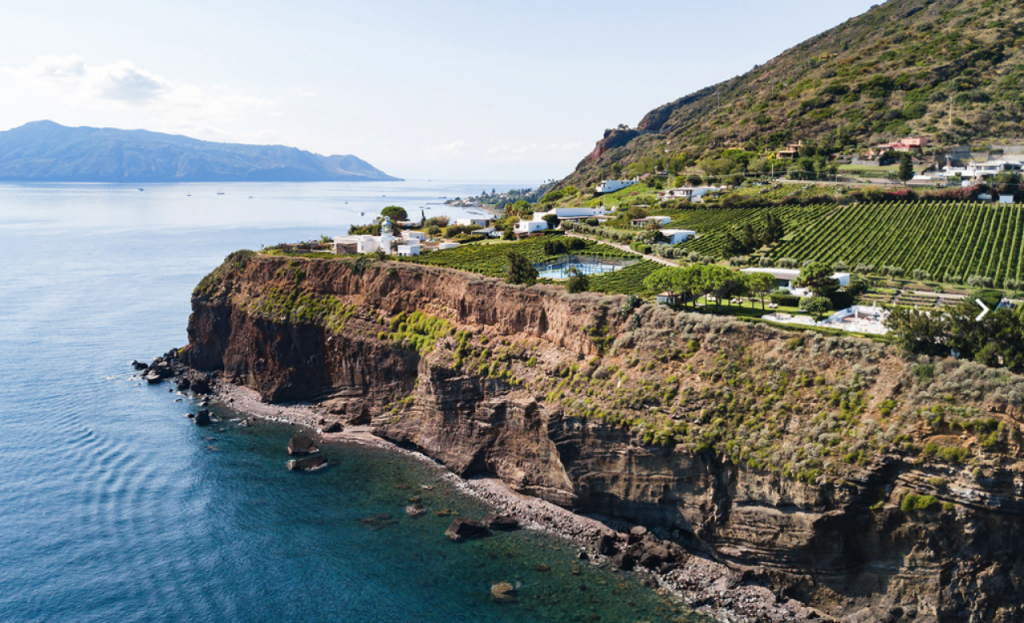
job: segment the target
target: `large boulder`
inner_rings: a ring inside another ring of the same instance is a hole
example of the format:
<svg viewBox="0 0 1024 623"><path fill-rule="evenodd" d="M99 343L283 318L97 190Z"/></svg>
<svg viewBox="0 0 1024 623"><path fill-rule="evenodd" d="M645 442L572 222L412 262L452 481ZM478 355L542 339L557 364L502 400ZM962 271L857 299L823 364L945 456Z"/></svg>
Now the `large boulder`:
<svg viewBox="0 0 1024 623"><path fill-rule="evenodd" d="M597 544L597 550L599 554L606 556L614 556L618 551L618 547L617 540L614 535L608 534L603 534L598 537Z"/></svg>
<svg viewBox="0 0 1024 623"><path fill-rule="evenodd" d="M482 523L492 530L509 531L517 529L519 526L519 522L514 518L504 515L499 515L493 514L485 517Z"/></svg>
<svg viewBox="0 0 1024 623"><path fill-rule="evenodd" d="M644 567L651 569L656 569L664 563L673 561L674 557L667 547L660 545L654 545L644 549L640 557L639 563Z"/></svg>
<svg viewBox="0 0 1024 623"><path fill-rule="evenodd" d="M628 537L628 543L632 545L641 541L645 538L648 533L648 529L643 526L634 526L630 531Z"/></svg>
<svg viewBox="0 0 1024 623"><path fill-rule="evenodd" d="M326 458L322 457L309 457L307 458L289 460L286 465L288 470L295 471L310 472L322 470L328 466L328 462Z"/></svg>
<svg viewBox="0 0 1024 623"><path fill-rule="evenodd" d="M194 419L194 423L198 426L208 426L211 422L211 412L206 409L202 409L195 415Z"/></svg>
<svg viewBox="0 0 1024 623"><path fill-rule="evenodd" d="M328 421L323 424L321 429L323 433L338 433L343 432L344 428L340 422L334 421Z"/></svg>
<svg viewBox="0 0 1024 623"><path fill-rule="evenodd" d="M287 450L290 455L313 454L319 452L319 447L315 445L314 441L309 437L302 435L294 435L288 443Z"/></svg>
<svg viewBox="0 0 1024 623"><path fill-rule="evenodd" d="M636 561L632 554L628 552L620 552L611 559L611 564L615 567L627 571L631 570L635 567Z"/></svg>
<svg viewBox="0 0 1024 623"><path fill-rule="evenodd" d="M133 361L129 364L137 371L146 370L149 366L146 363L135 360L131 360Z"/></svg>
<svg viewBox="0 0 1024 623"><path fill-rule="evenodd" d="M205 395L211 393L211 387L208 378L204 376L196 376L191 379L191 384L190 388L193 393L200 395Z"/></svg>
<svg viewBox="0 0 1024 623"><path fill-rule="evenodd" d="M177 381L176 386L178 390L183 392L188 390L192 384L188 378L182 378Z"/></svg>
<svg viewBox="0 0 1024 623"><path fill-rule="evenodd" d="M481 522L458 517L451 524L445 533L448 538L457 542L465 539L486 536L489 532L488 528Z"/></svg>

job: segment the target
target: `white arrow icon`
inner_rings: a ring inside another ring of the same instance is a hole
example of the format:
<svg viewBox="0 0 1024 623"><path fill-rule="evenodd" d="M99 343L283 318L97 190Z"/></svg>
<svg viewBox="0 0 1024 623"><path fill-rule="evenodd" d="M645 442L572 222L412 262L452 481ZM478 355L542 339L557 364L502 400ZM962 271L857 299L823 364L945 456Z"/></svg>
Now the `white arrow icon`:
<svg viewBox="0 0 1024 623"><path fill-rule="evenodd" d="M987 314L990 310L982 301L981 299L976 299L977 304L984 310L976 317L976 322L980 322Z"/></svg>

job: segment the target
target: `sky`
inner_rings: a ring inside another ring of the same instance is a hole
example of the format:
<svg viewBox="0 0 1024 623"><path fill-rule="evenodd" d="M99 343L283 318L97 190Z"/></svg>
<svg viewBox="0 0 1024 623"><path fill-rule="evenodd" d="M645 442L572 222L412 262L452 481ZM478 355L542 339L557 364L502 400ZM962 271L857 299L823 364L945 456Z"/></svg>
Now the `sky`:
<svg viewBox="0 0 1024 623"><path fill-rule="evenodd" d="M515 2L360 0L177 0L173 3L112 0L0 0L0 131L45 118L66 125L148 129L215 141L289 145L323 154L354 154L392 175L409 179L516 180L561 178L570 173L608 128L624 123L634 127L650 109L745 72L806 39L867 10L880 0L756 0L607 2L603 0L519 0Z"/></svg>

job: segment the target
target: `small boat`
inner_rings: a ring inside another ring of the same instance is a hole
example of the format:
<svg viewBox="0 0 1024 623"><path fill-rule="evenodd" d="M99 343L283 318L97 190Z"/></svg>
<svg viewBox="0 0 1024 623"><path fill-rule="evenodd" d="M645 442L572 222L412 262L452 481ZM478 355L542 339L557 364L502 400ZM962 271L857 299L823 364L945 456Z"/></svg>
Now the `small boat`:
<svg viewBox="0 0 1024 623"><path fill-rule="evenodd" d="M251 199L254 197L252 196L247 197L250 199Z"/></svg>
<svg viewBox="0 0 1024 623"><path fill-rule="evenodd" d="M144 191L144 188L138 188L139 191Z"/></svg>
<svg viewBox="0 0 1024 623"><path fill-rule="evenodd" d="M188 194L185 196L190 197L191 197L191 194Z"/></svg>
<svg viewBox="0 0 1024 623"><path fill-rule="evenodd" d="M226 193L222 192L218 192L217 195L223 195Z"/></svg>

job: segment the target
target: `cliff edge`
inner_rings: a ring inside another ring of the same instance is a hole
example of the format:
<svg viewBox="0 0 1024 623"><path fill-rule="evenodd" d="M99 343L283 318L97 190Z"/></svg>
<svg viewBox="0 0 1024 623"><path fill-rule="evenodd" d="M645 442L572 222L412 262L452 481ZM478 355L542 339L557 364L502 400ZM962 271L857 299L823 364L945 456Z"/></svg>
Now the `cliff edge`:
<svg viewBox="0 0 1024 623"><path fill-rule="evenodd" d="M644 526L695 555L713 559L737 570L739 582L768 587L782 600L795 599L850 621L1014 621L1024 616L1016 590L1024 579L1023 547L1015 536L1024 507L1020 429L1024 414L1024 378L955 360L904 361L888 346L867 340L783 332L761 325L637 304L619 296L568 295L558 288L509 286L500 281L451 270L361 259L301 259L236 252L201 282L194 292L185 360L194 369L255 390L268 402L315 400L348 422L370 423L377 435L433 457L459 475L494 474L516 490L574 510Z"/></svg>

